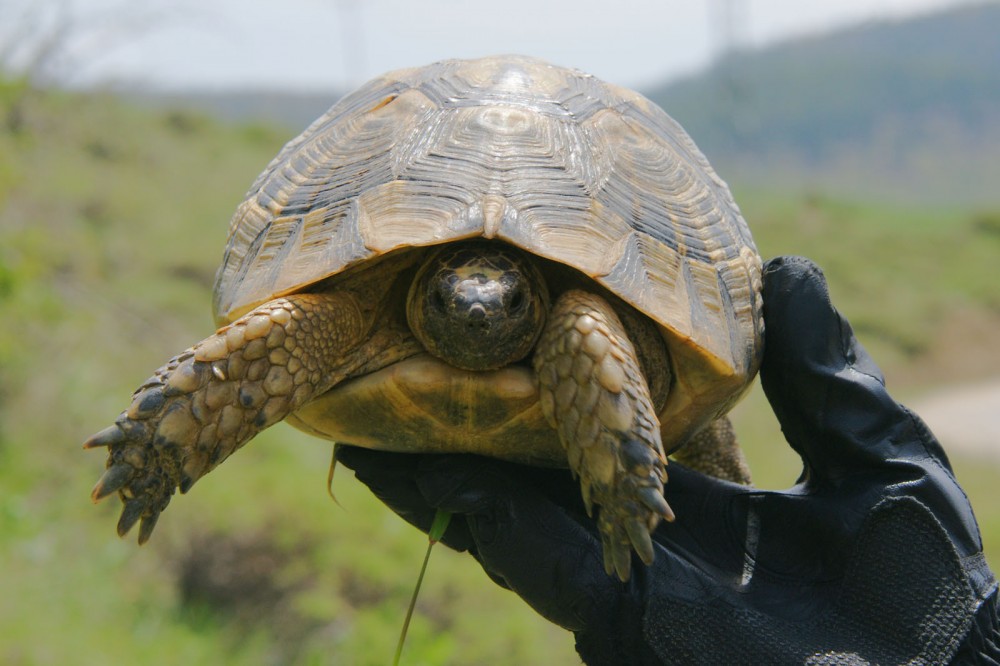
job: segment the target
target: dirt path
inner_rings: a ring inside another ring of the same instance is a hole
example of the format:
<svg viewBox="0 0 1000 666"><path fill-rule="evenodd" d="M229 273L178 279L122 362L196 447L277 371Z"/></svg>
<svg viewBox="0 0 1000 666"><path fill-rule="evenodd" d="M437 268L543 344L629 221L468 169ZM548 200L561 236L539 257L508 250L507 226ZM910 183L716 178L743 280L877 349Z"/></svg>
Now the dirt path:
<svg viewBox="0 0 1000 666"><path fill-rule="evenodd" d="M926 395L919 399L908 401L907 406L922 417L941 441L946 450L978 455L1000 462L1000 377L992 380L943 390Z"/></svg>

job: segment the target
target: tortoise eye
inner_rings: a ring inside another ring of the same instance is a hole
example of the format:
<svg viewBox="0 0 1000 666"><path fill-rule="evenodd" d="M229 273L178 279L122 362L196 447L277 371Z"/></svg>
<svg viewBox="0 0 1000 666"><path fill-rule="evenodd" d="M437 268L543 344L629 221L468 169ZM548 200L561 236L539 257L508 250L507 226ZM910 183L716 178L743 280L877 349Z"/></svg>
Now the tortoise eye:
<svg viewBox="0 0 1000 666"><path fill-rule="evenodd" d="M509 306L510 311L515 313L523 310L526 301L523 288L518 288L512 295Z"/></svg>
<svg viewBox="0 0 1000 666"><path fill-rule="evenodd" d="M436 310L443 313L446 309L446 303L440 287L430 289L430 305Z"/></svg>

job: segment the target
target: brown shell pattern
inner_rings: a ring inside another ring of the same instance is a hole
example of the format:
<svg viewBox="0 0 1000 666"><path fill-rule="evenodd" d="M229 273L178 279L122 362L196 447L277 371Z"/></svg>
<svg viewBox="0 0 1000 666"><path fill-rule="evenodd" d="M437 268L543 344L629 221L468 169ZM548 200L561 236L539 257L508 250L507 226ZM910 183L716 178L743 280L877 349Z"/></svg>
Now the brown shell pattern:
<svg viewBox="0 0 1000 666"><path fill-rule="evenodd" d="M578 72L529 58L505 56L468 61L451 61L386 74L344 98L283 149L254 184L232 220L224 260L216 279L214 308L218 322L229 322L261 303L398 248L437 244L470 237L496 238L581 270L660 324L674 341L700 356L714 374L749 378L757 368L763 324L760 315L760 260L745 223L729 191L678 124L641 95Z"/></svg>

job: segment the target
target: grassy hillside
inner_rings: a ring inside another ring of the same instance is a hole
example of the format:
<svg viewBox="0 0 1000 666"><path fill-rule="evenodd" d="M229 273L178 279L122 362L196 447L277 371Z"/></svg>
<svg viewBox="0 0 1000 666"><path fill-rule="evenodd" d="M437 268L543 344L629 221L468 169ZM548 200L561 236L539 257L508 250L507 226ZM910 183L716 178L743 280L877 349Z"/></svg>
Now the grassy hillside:
<svg viewBox="0 0 1000 666"><path fill-rule="evenodd" d="M79 450L84 437L108 424L125 405L133 388L164 360L211 331L210 287L230 214L251 181L289 136L259 125L225 125L190 113L138 111L107 97L28 94L15 84L0 85L0 482L0 662L7 664L210 663L253 664L387 664L425 541L380 505L346 473L336 475L337 507L324 489L330 446L279 424L170 506L148 546L115 538L116 502L92 506L87 497L104 464L101 454ZM904 396L936 383L1000 371L998 352L964 333L1000 324L1000 301L994 273L1000 253L1000 214L980 210L882 207L748 190L736 193L766 255L791 252L816 256L829 272L835 298L889 371L890 384ZM516 598L490 584L468 557L439 549L435 554L404 657L407 664L577 664L570 637L526 610ZM790 484L799 465L785 450L758 392L739 407L738 420L760 483L772 487ZM959 471L988 531L988 554L1000 552L1000 519L992 467L958 459Z"/></svg>
<svg viewBox="0 0 1000 666"><path fill-rule="evenodd" d="M648 92L649 96L681 122L722 172L735 179L821 186L880 200L889 195L903 201L999 203L997 147L1000 143L1000 41L995 38L1000 21L1000 3L963 7L903 20L872 23L737 54L701 74Z"/></svg>
<svg viewBox="0 0 1000 666"><path fill-rule="evenodd" d="M128 99L140 105L152 109L181 108L212 116L231 122L244 123L248 122L265 123L297 131L306 126L325 112L347 92L326 91L322 92L308 92L297 90L254 90L183 90L167 92L149 91L128 92Z"/></svg>

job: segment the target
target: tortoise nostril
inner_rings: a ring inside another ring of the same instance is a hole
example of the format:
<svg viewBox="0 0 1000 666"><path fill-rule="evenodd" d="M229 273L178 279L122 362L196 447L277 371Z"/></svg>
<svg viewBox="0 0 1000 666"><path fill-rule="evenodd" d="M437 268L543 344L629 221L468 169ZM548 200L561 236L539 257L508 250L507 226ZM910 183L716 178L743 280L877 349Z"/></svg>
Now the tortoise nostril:
<svg viewBox="0 0 1000 666"><path fill-rule="evenodd" d="M485 322L486 314L486 309L481 303L476 303L471 305L468 312L469 325L477 324L481 324Z"/></svg>
<svg viewBox="0 0 1000 666"><path fill-rule="evenodd" d="M481 303L473 303L468 310L465 319L465 327L471 332L479 334L486 332L489 328L486 309Z"/></svg>

